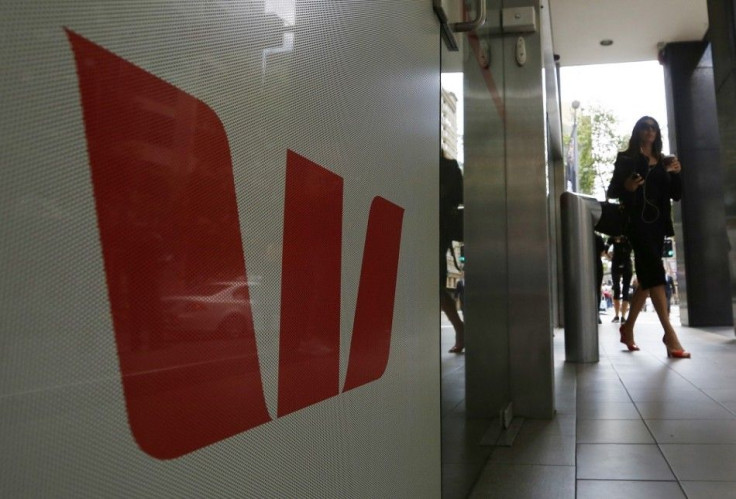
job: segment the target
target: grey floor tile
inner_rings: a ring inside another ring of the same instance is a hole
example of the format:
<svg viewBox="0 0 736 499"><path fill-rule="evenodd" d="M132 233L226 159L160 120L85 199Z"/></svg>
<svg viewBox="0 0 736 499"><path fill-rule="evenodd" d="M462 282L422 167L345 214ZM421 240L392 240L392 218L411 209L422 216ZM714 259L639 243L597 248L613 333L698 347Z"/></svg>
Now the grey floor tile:
<svg viewBox="0 0 736 499"><path fill-rule="evenodd" d="M550 420L541 420L525 419L519 434L525 436L575 436L576 432L576 417L562 416L558 415Z"/></svg>
<svg viewBox="0 0 736 499"><path fill-rule="evenodd" d="M548 466L490 463L483 471L470 496L472 498L537 499L575 499L575 466Z"/></svg>
<svg viewBox="0 0 736 499"><path fill-rule="evenodd" d="M605 401L593 402L585 400L578 400L577 409L577 417L581 419L642 419L632 402L613 402Z"/></svg>
<svg viewBox="0 0 736 499"><path fill-rule="evenodd" d="M685 481L681 483L689 499L736 499L736 482L711 482Z"/></svg>
<svg viewBox="0 0 736 499"><path fill-rule="evenodd" d="M635 402L649 402L672 401L677 401L684 400L695 403L700 403L713 402L713 400L697 388L691 386L689 387L671 388L667 389L663 388L637 388L627 387L630 398Z"/></svg>
<svg viewBox="0 0 736 499"><path fill-rule="evenodd" d="M555 405L557 416L555 417L565 417L574 418L576 417L577 407L576 397L574 395L568 396L561 396L557 395L555 398Z"/></svg>
<svg viewBox="0 0 736 499"><path fill-rule="evenodd" d="M555 378L558 386L561 386L567 383L574 385L576 383L577 377L575 366L570 364L565 363L557 362L555 366Z"/></svg>
<svg viewBox="0 0 736 499"><path fill-rule="evenodd" d="M665 481L674 480L674 477L662 455L656 445L630 444L577 444L577 479L629 480L660 480Z"/></svg>
<svg viewBox="0 0 736 499"><path fill-rule="evenodd" d="M721 405L709 400L702 402L691 402L688 400L668 400L657 402L637 402L636 405L644 419L666 419L670 420L677 419L731 419L736 417Z"/></svg>
<svg viewBox="0 0 736 499"><path fill-rule="evenodd" d="M443 325L442 359L442 498L458 499L467 497L492 451L492 447L484 447L478 444L490 425L490 420L467 419L465 409L465 360L463 355L448 354L447 350L454 344L454 334L450 323ZM447 321L443 313L443 323Z"/></svg>
<svg viewBox="0 0 736 499"><path fill-rule="evenodd" d="M686 499L685 495L676 481L653 481L577 480L577 494L576 499L664 499Z"/></svg>
<svg viewBox="0 0 736 499"><path fill-rule="evenodd" d="M449 405L453 407L457 405L461 401L465 401L465 391L463 387L463 389L451 388L447 388L443 385L441 395L441 400L443 408L443 413L445 407Z"/></svg>
<svg viewBox="0 0 736 499"><path fill-rule="evenodd" d="M705 392L708 396L712 397L715 400L722 403L732 403L736 404L736 384L732 386L727 388L710 389L706 389Z"/></svg>
<svg viewBox="0 0 736 499"><path fill-rule="evenodd" d="M458 412L457 410L461 403L463 402L464 398L460 397L452 397L448 395L443 394L441 402L442 417L445 417L447 415L451 415Z"/></svg>
<svg viewBox="0 0 736 499"><path fill-rule="evenodd" d="M736 387L736 379L732 376L724 376L722 371L720 372L716 371L704 376L700 373L698 373L698 377L689 377L688 379L697 387L705 391L714 390L732 390L735 385Z"/></svg>
<svg viewBox="0 0 736 499"><path fill-rule="evenodd" d="M443 463L442 470L442 499L464 499L468 497L485 465L485 463Z"/></svg>
<svg viewBox="0 0 736 499"><path fill-rule="evenodd" d="M631 398L622 385L619 387L598 388L594 387L589 389L578 389L577 394L578 402L598 401L603 402L630 402Z"/></svg>
<svg viewBox="0 0 736 499"><path fill-rule="evenodd" d="M619 381L619 375L613 364L608 361L604 355L602 355L600 360L598 363L579 365L577 372L577 379L578 383L583 382L588 382L598 380L605 381L603 380Z"/></svg>
<svg viewBox="0 0 736 499"><path fill-rule="evenodd" d="M686 497L674 477L684 481L681 485L690 498L736 498L736 478L736 349L731 348L733 330L727 328L722 336L701 330L688 328L677 328L682 341L695 354L692 361L667 360L661 342L661 329L654 313L644 312L637 323L637 340L643 351L630 353L619 343L615 325L603 324L599 331L601 358L596 364L576 364L565 362L564 332L556 329L554 338L557 417L549 421L526 420L512 447L485 447L478 450L475 439L487 429L474 423L465 424L452 418L464 414L465 403L460 388L464 379L464 357L444 353L452 344L452 329L443 330L443 392L449 399L443 405L443 422L453 422L443 430L443 498L466 497L477 476L471 497L536 498L574 498L576 485L579 498L679 498ZM652 433L660 445L653 444Z"/></svg>
<svg viewBox="0 0 736 499"><path fill-rule="evenodd" d="M736 444L736 419L729 420L647 420L646 422L658 443L681 444Z"/></svg>
<svg viewBox="0 0 736 499"><path fill-rule="evenodd" d="M599 363L578 364L576 370L577 380L577 384L584 383L598 382L596 380L603 382L609 381L612 382L620 382L618 373L611 362L607 360L606 356L602 352Z"/></svg>
<svg viewBox="0 0 736 499"><path fill-rule="evenodd" d="M614 391L623 389L623 386L618 377L613 378L585 377L587 378L578 377L578 379L576 387L579 393L589 391Z"/></svg>
<svg viewBox="0 0 736 499"><path fill-rule="evenodd" d="M646 426L641 420L587 420L579 419L577 422L577 443L607 443L630 444L653 444L654 440L651 435Z"/></svg>
<svg viewBox="0 0 736 499"><path fill-rule="evenodd" d="M667 390L688 389L694 388L692 384L682 375L667 367L660 364L652 369L640 369L634 368L629 375L623 377L623 381L628 389L642 390L653 389Z"/></svg>
<svg viewBox="0 0 736 499"><path fill-rule="evenodd" d="M519 464L574 466L575 462L575 436L567 436L523 435L519 434L511 447L496 447L493 451L490 460L496 462Z"/></svg>
<svg viewBox="0 0 736 499"><path fill-rule="evenodd" d="M670 464L678 480L709 481L727 481L736 480L736 444L726 444L722 445L714 444L707 445L699 444L663 444L659 446Z"/></svg>
<svg viewBox="0 0 736 499"><path fill-rule="evenodd" d="M464 414L443 415L442 428L442 463L484 463L491 454L493 448L479 445L491 423L489 420L475 419L467 419Z"/></svg>
<svg viewBox="0 0 736 499"><path fill-rule="evenodd" d="M443 380L455 378L464 379L465 367L464 362L464 358L465 357L447 353L449 354L442 354L448 356L442 359L442 378ZM448 349L453 345L450 345L446 347ZM454 357L450 357L450 355L454 355Z"/></svg>
<svg viewBox="0 0 736 499"><path fill-rule="evenodd" d="M465 390L465 382L464 375L460 373L456 374L448 375L443 375L442 380L441 386L443 391L456 391L460 393L464 394Z"/></svg>

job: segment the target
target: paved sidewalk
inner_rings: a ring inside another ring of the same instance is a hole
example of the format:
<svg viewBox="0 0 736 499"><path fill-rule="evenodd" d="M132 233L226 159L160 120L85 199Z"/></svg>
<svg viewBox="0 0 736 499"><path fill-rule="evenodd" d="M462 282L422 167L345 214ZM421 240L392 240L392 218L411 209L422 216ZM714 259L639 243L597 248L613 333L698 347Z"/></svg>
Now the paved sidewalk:
<svg viewBox="0 0 736 499"><path fill-rule="evenodd" d="M599 331L600 362L592 364L566 364L564 357L564 332L556 329L554 337L557 417L550 421L526 420L512 447L493 447L470 497L531 498L717 498L736 498L736 338L732 327L700 329L679 326L675 310L673 320L684 348L692 352L693 359L668 359L661 340L662 331L655 313L651 310L640 314L635 333L641 351L631 353L619 342L618 325L609 321L614 315L603 315ZM458 386L458 379L452 379L452 372L465 372L459 358L451 359L455 370L443 371L443 385ZM462 402L454 399L455 407L462 407ZM443 337L451 331L443 328Z"/></svg>

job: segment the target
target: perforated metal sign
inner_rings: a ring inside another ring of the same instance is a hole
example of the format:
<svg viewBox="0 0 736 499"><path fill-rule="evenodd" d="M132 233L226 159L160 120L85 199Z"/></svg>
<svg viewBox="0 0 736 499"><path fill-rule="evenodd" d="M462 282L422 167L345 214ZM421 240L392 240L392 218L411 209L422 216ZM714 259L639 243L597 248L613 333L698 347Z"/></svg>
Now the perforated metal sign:
<svg viewBox="0 0 736 499"><path fill-rule="evenodd" d="M67 3L10 6L3 15L3 132L1 193L5 216L0 220L2 347L0 370L2 495L85 495L248 496L371 496L395 494L439 495L439 385L434 241L439 78L439 32L430 6L419 2L302 2L298 1Z"/></svg>

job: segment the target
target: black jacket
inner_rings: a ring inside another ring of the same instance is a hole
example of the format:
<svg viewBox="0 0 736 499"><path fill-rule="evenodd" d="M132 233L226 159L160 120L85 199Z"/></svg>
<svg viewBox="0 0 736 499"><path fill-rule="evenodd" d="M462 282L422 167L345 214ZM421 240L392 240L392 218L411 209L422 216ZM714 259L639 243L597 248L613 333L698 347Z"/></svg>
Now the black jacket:
<svg viewBox="0 0 736 499"><path fill-rule="evenodd" d="M682 182L679 174L665 172L661 159L650 171L647 157L642 154L635 154L633 157L624 152L620 152L617 157L612 178L607 190L607 197L612 198L617 198L631 216L639 212L644 204L644 190L642 186L633 192L627 191L624 186L625 180L636 172L645 178L647 183L647 199L649 203L654 203L658 208L665 225L665 232L667 236L675 235L671 215L671 204L670 200L679 201L682 195Z"/></svg>
<svg viewBox="0 0 736 499"><path fill-rule="evenodd" d="M439 222L440 234L441 251L445 250L451 245L451 241L455 240L461 242L463 239L462 232L463 234L463 210L458 209L459 205L463 204L463 177L458 162L453 159L448 159L441 155L440 160L440 218Z"/></svg>

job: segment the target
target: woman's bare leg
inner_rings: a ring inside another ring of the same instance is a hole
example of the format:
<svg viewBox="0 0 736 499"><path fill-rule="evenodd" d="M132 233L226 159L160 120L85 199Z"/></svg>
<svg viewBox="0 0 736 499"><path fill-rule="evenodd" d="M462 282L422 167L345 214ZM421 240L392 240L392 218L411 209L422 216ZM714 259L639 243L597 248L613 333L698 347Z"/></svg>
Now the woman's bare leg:
<svg viewBox="0 0 736 499"><path fill-rule="evenodd" d="M441 309L446 315L452 324L455 331L455 344L452 350L462 350L464 347L464 324L458 313L455 300L452 297L446 290L440 290L440 301Z"/></svg>
<svg viewBox="0 0 736 499"><path fill-rule="evenodd" d="M669 319L669 315L667 311L667 301L665 289L665 285L660 285L654 287L649 290L652 303L658 315L661 324L664 330L664 336L663 340L669 350L683 350L678 337Z"/></svg>
<svg viewBox="0 0 736 499"><path fill-rule="evenodd" d="M644 290L640 287L637 287L630 304L629 313L627 320L621 327L622 337L622 341L628 344L634 343L634 326L639 314L642 309L646 299L649 294L649 290Z"/></svg>

